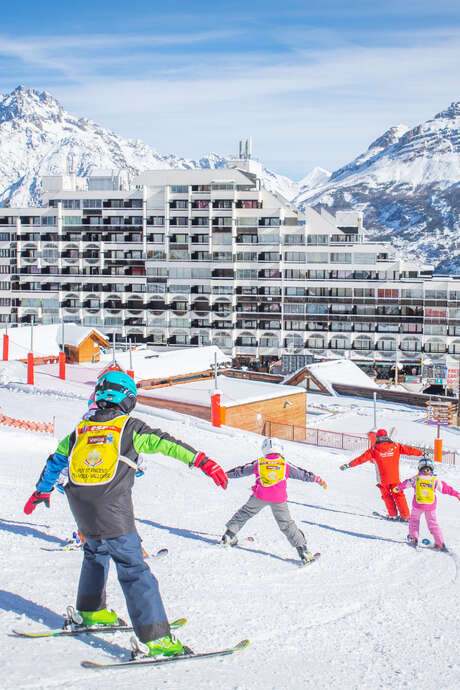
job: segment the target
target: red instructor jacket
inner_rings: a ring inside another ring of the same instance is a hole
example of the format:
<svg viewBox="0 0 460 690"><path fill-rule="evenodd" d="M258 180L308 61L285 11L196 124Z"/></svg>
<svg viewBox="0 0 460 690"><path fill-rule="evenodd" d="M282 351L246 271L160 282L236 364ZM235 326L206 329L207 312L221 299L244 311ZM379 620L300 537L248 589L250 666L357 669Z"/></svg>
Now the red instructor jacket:
<svg viewBox="0 0 460 690"><path fill-rule="evenodd" d="M399 460L401 454L419 456L423 455L421 450L412 447L393 442L387 437L377 438L375 445L350 462L348 466L353 467L369 461L375 463L378 484L385 485L399 484L400 480L399 475Z"/></svg>

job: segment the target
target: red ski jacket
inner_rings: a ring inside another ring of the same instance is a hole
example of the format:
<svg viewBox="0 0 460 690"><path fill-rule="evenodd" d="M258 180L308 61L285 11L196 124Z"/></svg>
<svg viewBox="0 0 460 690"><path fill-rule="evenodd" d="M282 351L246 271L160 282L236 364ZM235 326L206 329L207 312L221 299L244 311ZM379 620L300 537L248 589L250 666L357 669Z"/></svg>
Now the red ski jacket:
<svg viewBox="0 0 460 690"><path fill-rule="evenodd" d="M385 485L397 484L400 482L399 473L399 460L401 454L410 455L421 456L423 452L418 449L393 442L387 437L377 438L375 445L353 460L348 464L351 468L369 461L375 463L378 484Z"/></svg>

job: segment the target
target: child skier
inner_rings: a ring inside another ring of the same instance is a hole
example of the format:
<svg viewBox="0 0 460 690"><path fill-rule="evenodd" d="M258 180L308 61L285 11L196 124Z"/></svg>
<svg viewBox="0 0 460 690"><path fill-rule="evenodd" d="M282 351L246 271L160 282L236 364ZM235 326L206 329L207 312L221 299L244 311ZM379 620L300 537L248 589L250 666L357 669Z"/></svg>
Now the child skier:
<svg viewBox="0 0 460 690"><path fill-rule="evenodd" d="M236 535L249 519L255 516L261 510L269 504L277 524L292 546L296 547L303 564L314 561L314 557L307 549L305 536L292 519L287 504L287 478L319 483L323 488L327 488L326 481L308 471L286 462L284 458L284 451L283 444L277 439L265 438L261 447L262 457L252 462L234 468L227 472L228 478L238 478L255 474L256 482L252 489L253 494L244 506L240 508L226 524L227 528L219 543L225 546L234 546L238 542Z"/></svg>
<svg viewBox="0 0 460 690"><path fill-rule="evenodd" d="M454 496L460 500L460 493L451 487L445 482L438 479L434 476L434 463L429 457L422 457L418 465L418 474L405 480L393 489L394 492L403 490L411 485L415 490L409 524L409 541L412 546L417 547L419 534L419 526L421 515L425 514L427 525L435 541L435 548L447 551L443 536L436 517L437 492Z"/></svg>
<svg viewBox="0 0 460 690"><path fill-rule="evenodd" d="M86 538L77 597L77 608L74 623L88 625L117 625L118 614L106 608L106 587L110 558L114 560L133 626L146 654L150 656L170 656L183 653L184 649L180 641L172 637L156 579L144 561L139 537L135 528L133 507L131 494L140 453L158 453L178 459L191 467L198 467L224 489L228 486L226 474L220 466L201 452L157 429L152 429L141 420L130 415L137 401L137 389L134 380L123 372L109 371L98 379L95 396L97 408L91 418L81 420L74 431L60 442L54 455L49 457L33 493L24 506L24 513L29 514L43 501L49 508L50 494L63 468L69 466L69 479L65 491L79 530Z"/></svg>

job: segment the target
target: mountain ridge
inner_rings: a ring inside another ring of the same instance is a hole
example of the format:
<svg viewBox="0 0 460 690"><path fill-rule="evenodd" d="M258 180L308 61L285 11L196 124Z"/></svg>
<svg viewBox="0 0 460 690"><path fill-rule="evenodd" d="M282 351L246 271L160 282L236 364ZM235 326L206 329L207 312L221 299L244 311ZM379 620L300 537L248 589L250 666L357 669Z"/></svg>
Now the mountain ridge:
<svg viewBox="0 0 460 690"><path fill-rule="evenodd" d="M261 181L268 190L279 194L300 208L310 205L317 208L322 206L333 212L352 208L364 212L364 224L371 238L391 241L401 256L414 256L440 264L441 270L460 271L460 261L456 254L460 225L460 101L453 101L447 108L437 113L430 119L411 128L401 124L390 127L353 160L331 172L317 166L297 182L262 166ZM88 118L73 116L50 92L18 86L11 92L0 96L0 206L8 199L11 206L37 205L40 200L40 180L43 176L65 173L71 156L74 172L79 176L87 176L93 168L125 169L131 177L147 169L191 169L224 167L231 158L217 153L210 153L195 160L172 154L160 154L156 148L138 139L127 139Z"/></svg>

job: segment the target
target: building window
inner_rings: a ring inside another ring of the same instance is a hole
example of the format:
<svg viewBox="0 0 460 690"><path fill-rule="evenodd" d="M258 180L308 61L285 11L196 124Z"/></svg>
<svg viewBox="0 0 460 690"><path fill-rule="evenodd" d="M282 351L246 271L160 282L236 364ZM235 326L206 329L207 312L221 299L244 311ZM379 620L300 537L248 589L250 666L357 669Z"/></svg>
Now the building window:
<svg viewBox="0 0 460 690"><path fill-rule="evenodd" d="M351 264L352 262L352 254L350 253L342 253L344 252L336 253L335 252L330 254L330 262L332 263L347 264Z"/></svg>
<svg viewBox="0 0 460 690"><path fill-rule="evenodd" d="M284 322L284 329L287 330L304 330L305 326L303 321L301 321L286 319Z"/></svg>
<svg viewBox="0 0 460 690"><path fill-rule="evenodd" d="M353 256L355 264L369 264L371 265L376 264L377 259L376 254L359 252L355 252Z"/></svg>
<svg viewBox="0 0 460 690"><path fill-rule="evenodd" d="M303 252L285 252L284 259L288 262L293 262L304 263L305 261L305 253Z"/></svg>
<svg viewBox="0 0 460 690"><path fill-rule="evenodd" d="M312 235L308 234L307 237L307 244L312 245L327 245L329 241L329 235L319 234L314 234Z"/></svg>

